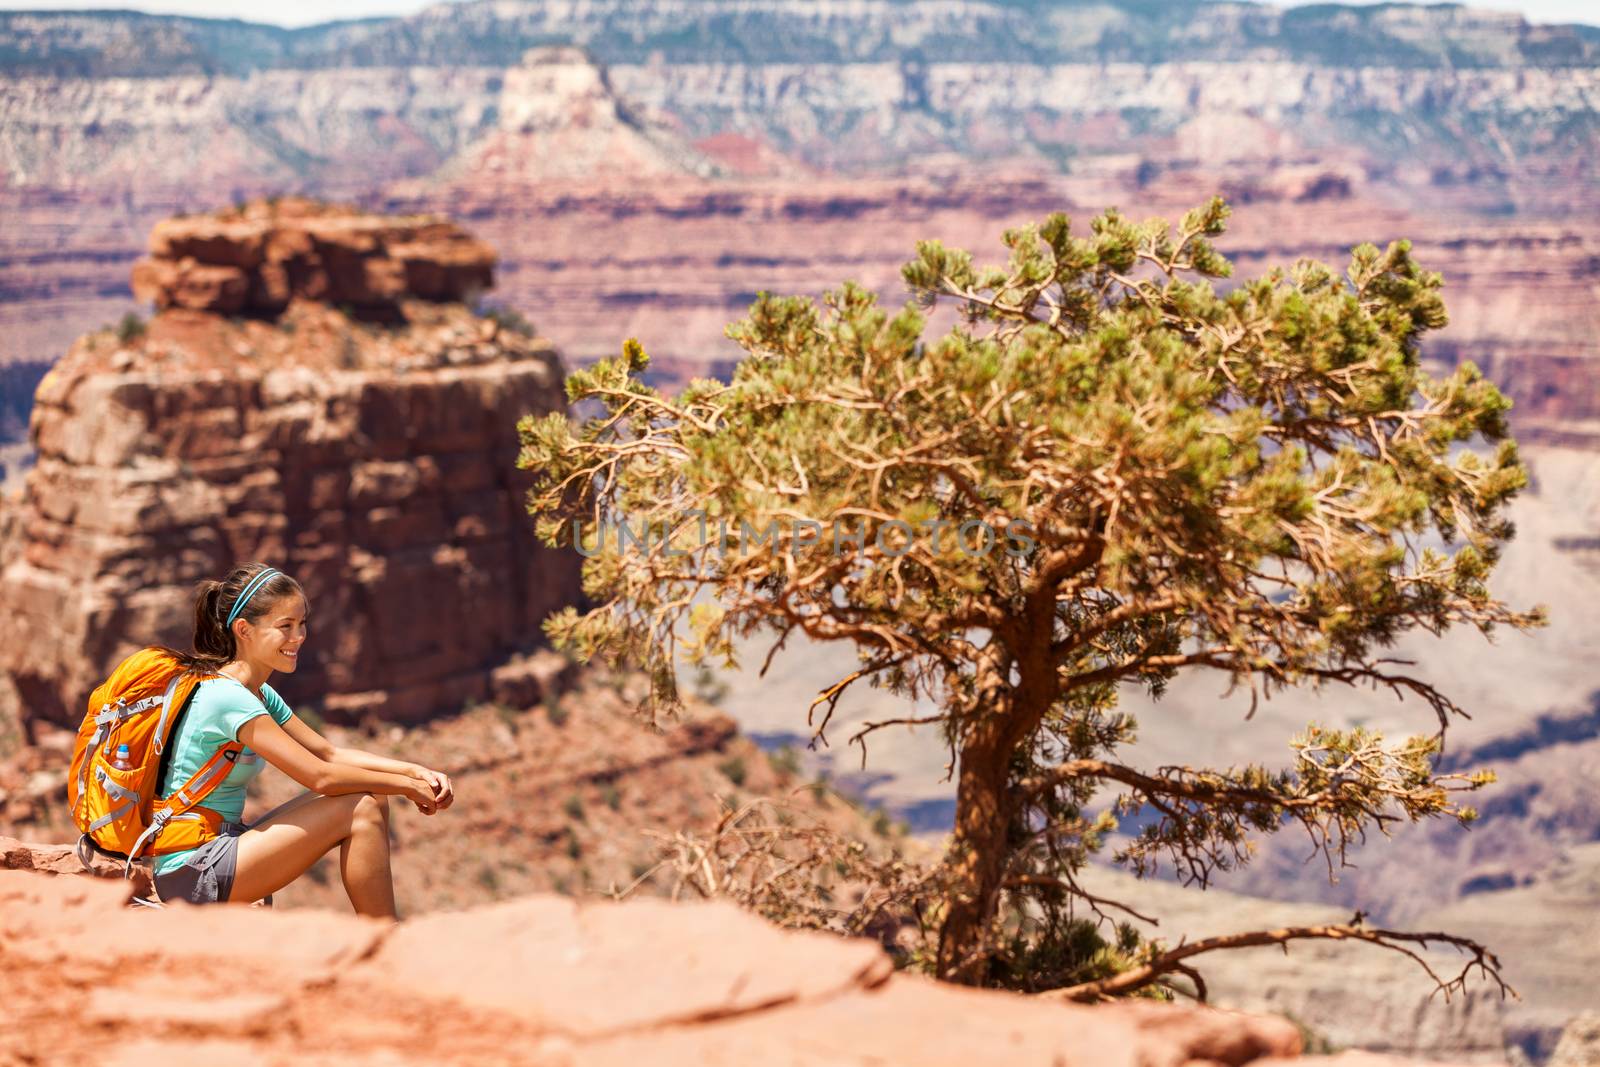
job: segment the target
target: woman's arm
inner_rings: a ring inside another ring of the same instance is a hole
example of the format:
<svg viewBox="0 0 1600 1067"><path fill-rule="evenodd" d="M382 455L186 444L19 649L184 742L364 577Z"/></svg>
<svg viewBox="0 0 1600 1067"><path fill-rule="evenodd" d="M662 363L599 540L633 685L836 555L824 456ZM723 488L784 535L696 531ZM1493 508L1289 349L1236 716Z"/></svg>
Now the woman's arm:
<svg viewBox="0 0 1600 1067"><path fill-rule="evenodd" d="M329 762L369 769L418 776L424 768L417 764L398 760L363 751L358 749L333 747Z"/></svg>
<svg viewBox="0 0 1600 1067"><path fill-rule="evenodd" d="M411 800L427 815L437 810L436 791L432 781L425 777L332 762L324 756L332 747L312 731L323 743L312 749L268 715L257 715L239 729L239 740L304 787L321 794L331 796L363 792L402 796ZM289 724L299 722L291 717Z"/></svg>
<svg viewBox="0 0 1600 1067"><path fill-rule="evenodd" d="M448 776L415 763L398 760L357 749L336 747L313 728L297 716L291 715L290 719L282 725L286 733L327 763L347 766L423 779L433 788L436 806L440 811L453 803L453 787Z"/></svg>

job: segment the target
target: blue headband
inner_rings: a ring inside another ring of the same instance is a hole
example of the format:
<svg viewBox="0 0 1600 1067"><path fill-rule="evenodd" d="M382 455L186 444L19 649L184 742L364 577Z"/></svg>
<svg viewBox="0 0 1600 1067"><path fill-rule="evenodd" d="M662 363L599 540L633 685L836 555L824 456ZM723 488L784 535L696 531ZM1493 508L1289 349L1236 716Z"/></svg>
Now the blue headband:
<svg viewBox="0 0 1600 1067"><path fill-rule="evenodd" d="M280 572L270 567L266 567L253 578L243 589L229 613L225 626L231 629L231 625L256 591L266 580Z"/></svg>

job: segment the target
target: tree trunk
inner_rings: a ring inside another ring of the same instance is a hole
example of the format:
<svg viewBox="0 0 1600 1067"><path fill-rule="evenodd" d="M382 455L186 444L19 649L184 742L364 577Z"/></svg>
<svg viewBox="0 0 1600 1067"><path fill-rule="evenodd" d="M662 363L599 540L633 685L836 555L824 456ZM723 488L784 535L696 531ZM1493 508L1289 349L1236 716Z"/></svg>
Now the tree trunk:
<svg viewBox="0 0 1600 1067"><path fill-rule="evenodd" d="M998 908L1001 886L1009 865L1008 834L1019 800L1010 789L1011 763L1018 746L1031 739L1058 693L1053 662L1050 657L1052 597L1034 597L1021 625L991 641L976 662L974 706L966 710L966 724L960 735L959 768L955 825L947 863L953 878L938 947L937 976L944 981L970 985L982 984L988 971L988 947L983 940Z"/></svg>
<svg viewBox="0 0 1600 1067"><path fill-rule="evenodd" d="M946 915L940 931L936 971L941 980L974 986L983 982L988 965L983 936L995 911L1006 861L1006 836L1011 813L1007 787L1011 751L1002 730L1003 715L993 715L977 726L961 749L955 824L948 860L953 877Z"/></svg>

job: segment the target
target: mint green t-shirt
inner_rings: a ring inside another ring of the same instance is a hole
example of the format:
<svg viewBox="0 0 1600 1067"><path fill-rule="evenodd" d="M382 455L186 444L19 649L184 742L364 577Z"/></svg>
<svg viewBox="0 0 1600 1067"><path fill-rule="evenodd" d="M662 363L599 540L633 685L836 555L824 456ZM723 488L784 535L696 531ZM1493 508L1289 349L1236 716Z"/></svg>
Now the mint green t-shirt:
<svg viewBox="0 0 1600 1067"><path fill-rule="evenodd" d="M258 699L244 684L225 676L198 682L187 711L172 735L172 757L158 796L167 797L202 767L223 744L238 740L241 726L260 715L269 714L282 726L292 715L291 709L269 685L262 683L262 699ZM246 746L227 777L205 799L202 805L220 813L225 821L241 822L247 785L265 765L259 755ZM178 867L193 849L154 857L154 872L160 875Z"/></svg>

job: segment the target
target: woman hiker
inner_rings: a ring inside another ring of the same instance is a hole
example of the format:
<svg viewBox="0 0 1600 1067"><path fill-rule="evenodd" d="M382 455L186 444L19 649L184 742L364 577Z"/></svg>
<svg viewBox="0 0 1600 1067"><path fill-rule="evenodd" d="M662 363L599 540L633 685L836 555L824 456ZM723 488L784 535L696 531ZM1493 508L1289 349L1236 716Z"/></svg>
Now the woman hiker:
<svg viewBox="0 0 1600 1067"><path fill-rule="evenodd" d="M394 919L396 911L390 864L389 796L405 797L427 816L451 806L454 791L448 776L419 765L333 745L299 718L266 681L276 671L292 673L307 635L307 601L299 585L287 575L257 562L235 567L223 581L203 581L196 596L193 654L175 653L186 667L217 675L198 682L186 712L172 734L170 764L160 785L162 797L189 779L225 742L238 741L245 746L228 777L206 798L205 805L223 815L221 835L193 849L154 857L155 892L165 901L250 903L267 896L298 878L334 846L338 846L342 883L357 914ZM247 784L260 772L262 758L309 790L247 826L241 822Z"/></svg>

